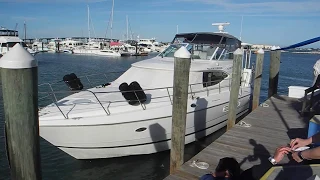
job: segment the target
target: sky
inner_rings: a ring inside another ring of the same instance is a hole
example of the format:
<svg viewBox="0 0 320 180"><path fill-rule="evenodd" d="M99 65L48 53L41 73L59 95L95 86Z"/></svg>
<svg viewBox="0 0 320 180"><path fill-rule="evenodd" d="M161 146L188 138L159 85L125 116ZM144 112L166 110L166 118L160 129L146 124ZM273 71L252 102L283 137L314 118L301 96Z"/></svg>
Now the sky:
<svg viewBox="0 0 320 180"><path fill-rule="evenodd" d="M227 32L239 38L244 42L256 44L261 44L278 45L282 47L316 37L320 36L320 0L240 0L206 0L115 0L112 34L112 38L123 39L126 32L126 16L128 16L131 31L135 38L138 34L140 38L155 38L159 41L171 41L176 33L178 28L178 33L189 32L217 32L217 27L212 26L212 23L225 22L230 22L230 25L225 28ZM88 36L88 19L87 6L90 6L90 31L92 37L111 37L109 25L112 6L112 0L0 0L0 25L13 30L18 22L17 29L22 37L23 33L23 24L26 20L27 28L27 38L61 37ZM307 47L320 47L320 43L316 43ZM241 23L242 25L242 35L241 32Z"/></svg>

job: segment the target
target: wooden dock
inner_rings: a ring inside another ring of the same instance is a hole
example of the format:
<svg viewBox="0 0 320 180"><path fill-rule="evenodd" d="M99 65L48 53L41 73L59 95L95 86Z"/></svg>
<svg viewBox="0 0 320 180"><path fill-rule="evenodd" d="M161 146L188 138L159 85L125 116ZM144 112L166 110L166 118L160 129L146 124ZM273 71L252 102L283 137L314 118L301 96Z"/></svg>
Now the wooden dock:
<svg viewBox="0 0 320 180"><path fill-rule="evenodd" d="M285 96L273 96L264 103L265 106L260 106L241 121L251 124L251 127L243 127L238 124L215 141L195 156L181 166L181 168L166 178L166 180L197 179L207 173L214 172L219 160L224 157L233 157L240 163L242 171L248 169L258 164L262 172L254 172L255 176L262 177L267 172L270 167L269 157L274 154L276 148L282 145L287 145L292 138L300 137L305 138L307 135L308 124L311 117L309 116L301 117L299 113L303 104L300 100L289 98ZM190 166L194 160L207 163L210 165L208 169L204 170ZM281 164L298 164L294 161L290 160L291 156L289 156L284 158Z"/></svg>

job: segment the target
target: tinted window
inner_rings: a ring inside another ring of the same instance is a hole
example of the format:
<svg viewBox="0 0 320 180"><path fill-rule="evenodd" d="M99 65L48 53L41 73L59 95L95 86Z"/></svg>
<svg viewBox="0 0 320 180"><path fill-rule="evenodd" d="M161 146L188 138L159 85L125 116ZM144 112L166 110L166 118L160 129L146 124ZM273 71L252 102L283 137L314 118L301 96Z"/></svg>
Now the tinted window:
<svg viewBox="0 0 320 180"><path fill-rule="evenodd" d="M7 44L9 48L11 48L16 44L19 42L9 42L7 43L3 43L2 42L1 47L7 47ZM25 43L23 42L19 43L24 47L27 47Z"/></svg>
<svg viewBox="0 0 320 180"><path fill-rule="evenodd" d="M226 73L222 72L203 72L203 87L207 87L215 85L219 83L228 76Z"/></svg>

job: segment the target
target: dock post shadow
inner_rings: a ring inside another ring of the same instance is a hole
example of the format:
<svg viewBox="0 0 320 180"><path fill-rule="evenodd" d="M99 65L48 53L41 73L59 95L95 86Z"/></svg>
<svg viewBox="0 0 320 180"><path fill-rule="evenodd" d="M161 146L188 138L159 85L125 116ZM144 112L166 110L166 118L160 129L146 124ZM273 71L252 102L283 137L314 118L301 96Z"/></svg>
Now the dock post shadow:
<svg viewBox="0 0 320 180"><path fill-rule="evenodd" d="M207 112L208 101L207 100L203 98L198 98L196 102L196 106L194 110L194 125L195 139L196 141L206 136L206 130L207 124L206 126Z"/></svg>
<svg viewBox="0 0 320 180"><path fill-rule="evenodd" d="M159 124L158 123L154 123L149 126L149 130L151 138L157 152L158 152L169 149L168 139L166 134L166 130Z"/></svg>

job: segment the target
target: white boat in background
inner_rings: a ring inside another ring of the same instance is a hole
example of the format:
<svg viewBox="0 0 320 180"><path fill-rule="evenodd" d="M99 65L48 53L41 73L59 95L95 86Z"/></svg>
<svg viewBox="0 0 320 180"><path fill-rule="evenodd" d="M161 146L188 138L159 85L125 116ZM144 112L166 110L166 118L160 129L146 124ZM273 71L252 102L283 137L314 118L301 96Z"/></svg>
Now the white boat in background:
<svg viewBox="0 0 320 180"><path fill-rule="evenodd" d="M176 35L173 42L179 41L182 43L172 44L156 57L135 63L123 74L117 79L103 87L98 87L78 92L52 103L39 111L40 136L60 149L77 159L86 159L105 158L154 153L170 149L171 145L172 113L174 54L180 47L185 46L192 54L192 58L190 70L186 122L186 134L185 143L187 144L212 133L225 126L227 119L233 63L233 53L236 49L241 47L241 42L233 36L226 33L185 33ZM239 93L237 112L237 118L248 111L251 91L251 80L252 72L249 65L242 69L241 87ZM65 81L70 89L79 90L83 87L78 78L74 77ZM54 92L47 92L51 96L56 97Z"/></svg>
<svg viewBox="0 0 320 180"><path fill-rule="evenodd" d="M121 55L122 54L118 52L113 50L108 49L104 49L102 50L96 51L95 50L94 55L105 56L109 56L120 57Z"/></svg>
<svg viewBox="0 0 320 180"><path fill-rule="evenodd" d="M99 49L89 49L82 47L80 47L72 50L74 54L87 55L94 54L99 51L101 50Z"/></svg>
<svg viewBox="0 0 320 180"><path fill-rule="evenodd" d="M121 52L121 56L130 56L137 53L136 47L129 44L125 44Z"/></svg>
<svg viewBox="0 0 320 180"><path fill-rule="evenodd" d="M73 52L73 50L71 49L63 49L64 54L65 53L72 54Z"/></svg>
<svg viewBox="0 0 320 180"><path fill-rule="evenodd" d="M63 50L63 45L61 44L62 40L58 38L54 38L56 39L51 39L47 46L48 48L48 52L55 52Z"/></svg>
<svg viewBox="0 0 320 180"><path fill-rule="evenodd" d="M156 39L139 39L138 41L138 45L144 47L144 52L157 52L159 51L157 46L160 44L154 40Z"/></svg>
<svg viewBox="0 0 320 180"><path fill-rule="evenodd" d="M67 38L66 40L62 41L61 42L63 49L70 50L71 50L84 45L85 44L81 41L74 40L71 38Z"/></svg>
<svg viewBox="0 0 320 180"><path fill-rule="evenodd" d="M32 45L32 49L37 52L48 52L49 50L46 44L45 44L41 41L38 39L36 39Z"/></svg>
<svg viewBox="0 0 320 180"><path fill-rule="evenodd" d="M9 51L14 45L18 43L22 45L27 51L33 55L35 55L37 52L28 47L18 36L18 31L14 30L12 30L6 29L2 27L0 30L0 55L3 55Z"/></svg>

